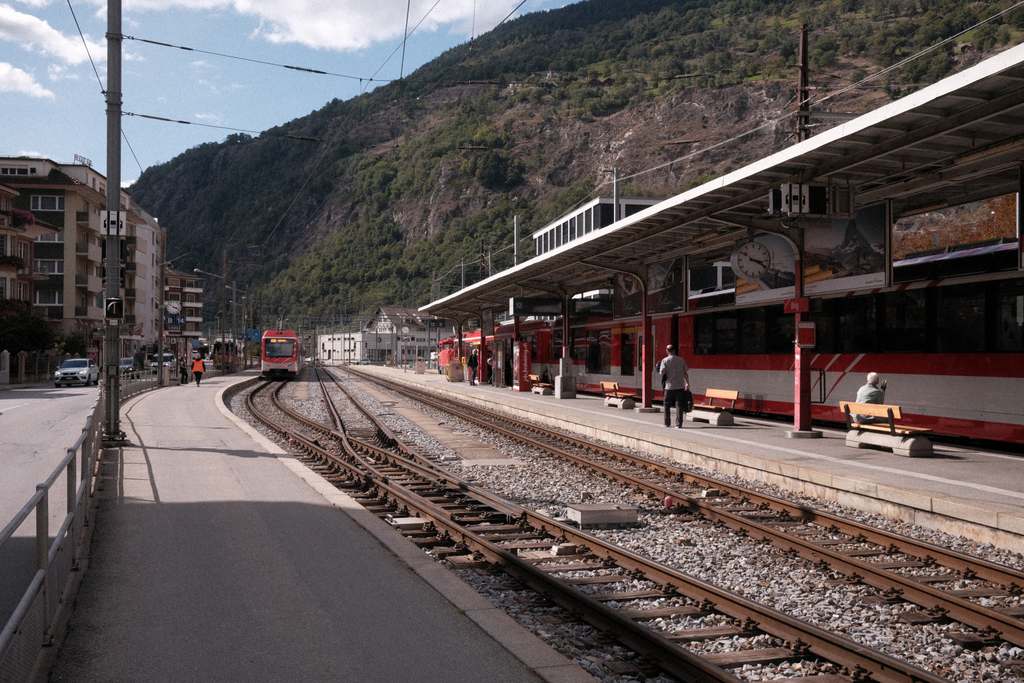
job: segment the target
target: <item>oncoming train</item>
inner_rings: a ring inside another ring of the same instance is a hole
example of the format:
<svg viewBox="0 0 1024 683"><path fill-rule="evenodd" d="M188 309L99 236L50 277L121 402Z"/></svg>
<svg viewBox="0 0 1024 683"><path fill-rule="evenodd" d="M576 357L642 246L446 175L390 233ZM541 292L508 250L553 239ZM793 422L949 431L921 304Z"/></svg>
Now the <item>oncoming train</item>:
<svg viewBox="0 0 1024 683"><path fill-rule="evenodd" d="M299 370L301 357L301 346L295 332L286 330L267 330L263 335L261 342L261 373L264 377L289 379L297 376Z"/></svg>

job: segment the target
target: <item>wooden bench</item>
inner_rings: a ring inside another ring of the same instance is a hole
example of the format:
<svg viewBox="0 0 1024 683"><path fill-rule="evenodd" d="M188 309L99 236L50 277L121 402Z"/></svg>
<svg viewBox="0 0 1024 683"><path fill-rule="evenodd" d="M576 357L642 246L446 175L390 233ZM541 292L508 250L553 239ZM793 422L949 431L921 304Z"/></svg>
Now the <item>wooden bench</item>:
<svg viewBox="0 0 1024 683"><path fill-rule="evenodd" d="M541 395L553 395L554 391L554 385L550 383L545 383L541 381L541 377L538 375L529 375L529 379L531 384L531 392Z"/></svg>
<svg viewBox="0 0 1024 683"><path fill-rule="evenodd" d="M902 419L901 407L896 405L858 403L853 402L840 402L840 407L844 412L848 431L846 442L848 446L860 448L868 446L873 446L891 449L894 454L909 457L927 457L933 454L932 444L925 434L930 433L930 429L898 425L897 421ZM882 421L866 423L856 422L856 416L881 417Z"/></svg>
<svg viewBox="0 0 1024 683"><path fill-rule="evenodd" d="M620 388L617 382L609 382L601 381L601 387L605 405L631 411L635 406L635 402L638 398L637 393L624 391Z"/></svg>
<svg viewBox="0 0 1024 683"><path fill-rule="evenodd" d="M717 426L731 426L735 424L733 415L730 411L734 408L739 395L739 391L731 390L707 389L705 393L705 402L694 404L692 412L687 415L687 419L694 421L706 421L710 424ZM720 402L715 403L716 399Z"/></svg>

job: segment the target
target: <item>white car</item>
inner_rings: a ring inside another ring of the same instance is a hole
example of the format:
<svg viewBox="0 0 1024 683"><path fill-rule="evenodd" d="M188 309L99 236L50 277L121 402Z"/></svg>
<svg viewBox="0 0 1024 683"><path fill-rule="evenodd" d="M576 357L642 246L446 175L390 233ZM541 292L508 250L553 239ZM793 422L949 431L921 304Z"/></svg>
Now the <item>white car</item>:
<svg viewBox="0 0 1024 683"><path fill-rule="evenodd" d="M92 384L98 384L99 378L99 367L89 359L68 359L62 363L55 373L54 382L55 387L59 387L63 384L75 384L80 383L85 386Z"/></svg>

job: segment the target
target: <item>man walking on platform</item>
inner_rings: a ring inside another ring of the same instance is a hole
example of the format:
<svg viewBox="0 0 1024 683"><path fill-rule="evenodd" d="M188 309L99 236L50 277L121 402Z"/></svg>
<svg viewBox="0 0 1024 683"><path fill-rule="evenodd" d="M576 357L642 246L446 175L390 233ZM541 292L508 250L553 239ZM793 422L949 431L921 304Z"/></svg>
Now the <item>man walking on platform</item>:
<svg viewBox="0 0 1024 683"><path fill-rule="evenodd" d="M673 405L677 405L677 411L676 426L682 429L685 411L684 394L690 388L688 373L688 367L685 361L677 355L674 345L667 345L666 350L668 355L660 363L660 373L663 377L664 401L664 421L665 427L671 427L671 409Z"/></svg>

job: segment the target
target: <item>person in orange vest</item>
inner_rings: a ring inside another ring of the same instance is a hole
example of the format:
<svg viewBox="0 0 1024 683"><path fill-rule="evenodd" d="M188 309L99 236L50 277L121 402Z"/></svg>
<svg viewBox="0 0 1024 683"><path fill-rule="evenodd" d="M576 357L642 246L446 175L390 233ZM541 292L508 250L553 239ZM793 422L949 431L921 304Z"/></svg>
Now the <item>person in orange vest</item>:
<svg viewBox="0 0 1024 683"><path fill-rule="evenodd" d="M200 355L193 360L192 367L192 373L195 378L197 388L200 384L204 369L204 361Z"/></svg>

